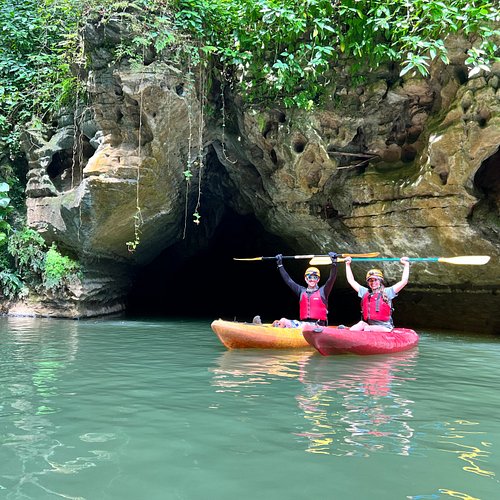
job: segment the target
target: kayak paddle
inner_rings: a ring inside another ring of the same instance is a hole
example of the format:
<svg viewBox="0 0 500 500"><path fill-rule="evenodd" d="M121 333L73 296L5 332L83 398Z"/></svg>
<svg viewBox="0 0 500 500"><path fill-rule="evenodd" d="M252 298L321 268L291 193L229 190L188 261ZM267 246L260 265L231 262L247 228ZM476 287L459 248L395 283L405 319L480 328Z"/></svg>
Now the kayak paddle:
<svg viewBox="0 0 500 500"><path fill-rule="evenodd" d="M475 255L477 256L472 256L442 257L413 258L409 258L409 262L420 262L424 261L431 262L438 262L459 265L483 265L490 261L490 256ZM353 257L353 261L360 262L379 262L400 261L400 258L359 258ZM330 260L322 256L312 257L309 263L311 265L326 265L330 263ZM339 262L344 262L344 259L339 259Z"/></svg>
<svg viewBox="0 0 500 500"><path fill-rule="evenodd" d="M283 259L311 259L320 258L325 261L321 263L327 265L325 264L331 263L331 258L327 255L300 255L286 256L282 256ZM336 254L340 257L344 257L367 258L376 257L381 254L378 252L371 252L373 253L353 254L350 253ZM242 261L253 261L272 260L276 260L276 256L263 256L265 257L241 258L233 258L233 260Z"/></svg>

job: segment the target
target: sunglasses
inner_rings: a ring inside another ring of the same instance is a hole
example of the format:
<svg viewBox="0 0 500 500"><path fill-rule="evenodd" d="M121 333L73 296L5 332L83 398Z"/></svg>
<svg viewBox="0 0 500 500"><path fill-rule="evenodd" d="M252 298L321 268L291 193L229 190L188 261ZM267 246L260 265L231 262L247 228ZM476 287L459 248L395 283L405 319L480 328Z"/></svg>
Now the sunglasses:
<svg viewBox="0 0 500 500"><path fill-rule="evenodd" d="M318 275L314 274L308 274L307 276L306 274L306 279L310 280L314 280L317 281L321 278Z"/></svg>
<svg viewBox="0 0 500 500"><path fill-rule="evenodd" d="M368 278L367 282L372 282L377 281L375 282L381 281L377 278Z"/></svg>

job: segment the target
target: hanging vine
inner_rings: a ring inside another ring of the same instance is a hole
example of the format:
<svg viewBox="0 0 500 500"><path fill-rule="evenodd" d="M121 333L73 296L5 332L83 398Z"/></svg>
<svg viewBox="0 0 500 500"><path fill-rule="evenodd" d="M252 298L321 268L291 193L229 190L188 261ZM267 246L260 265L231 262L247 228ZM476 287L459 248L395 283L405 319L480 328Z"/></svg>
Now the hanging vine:
<svg viewBox="0 0 500 500"><path fill-rule="evenodd" d="M226 161L232 164L236 164L238 162L235 160L233 161L229 159L227 155L225 146L226 140L226 109L225 104L226 98L225 93L225 89L227 81L225 77L225 68L223 64L221 75L221 92L220 96L221 100L221 108L222 130L222 136L221 147L223 156Z"/></svg>
<svg viewBox="0 0 500 500"><path fill-rule="evenodd" d="M142 148L142 141L143 109L143 90L144 72L141 72L141 76L138 87L139 99L139 115L138 138L138 160L136 170L136 212L134 216L134 239L125 243L130 253L135 251L140 243L141 226L143 225L143 221L140 203L140 191ZM143 60L145 56L144 52L145 48L143 46Z"/></svg>
<svg viewBox="0 0 500 500"><path fill-rule="evenodd" d="M205 113L205 108L207 104L207 61L200 56L198 49L191 51L191 56L188 63L188 84L186 88L186 103L188 122L188 148L186 165L186 169L183 173L186 181L186 187L184 209L184 218L183 239L186 239L190 207L189 201L191 182L194 176L193 167L198 167L197 178L197 193L193 211L191 215L193 224L199 225L201 221L201 203L203 170L205 166L204 141ZM197 140L193 137L194 131L194 126L193 122L196 116L196 110L193 109L192 102L199 102L198 117ZM193 66L197 67L199 71L197 81L193 71ZM196 146L197 154L193 156L193 145ZM196 92L196 80L198 85L198 92Z"/></svg>
<svg viewBox="0 0 500 500"><path fill-rule="evenodd" d="M73 119L74 132L71 165L71 188L74 189L83 181L84 155L83 151L84 147L84 136L82 128L83 121L87 112L90 112L91 108L85 102L89 96L84 93L84 91L79 72L76 77L75 104L74 106ZM84 39L84 35L78 39L74 62L78 67L82 68L85 66ZM82 223L82 203L78 204L78 218L77 237L80 242ZM80 31L81 25L80 26L81 18L77 24L77 30ZM75 182L75 168L78 168L76 175L77 177Z"/></svg>
<svg viewBox="0 0 500 500"><path fill-rule="evenodd" d="M191 181L193 176L191 155L192 151L193 135L193 118L192 114L193 112L191 102L191 92L193 87L192 72L190 62L188 64L187 80L185 100L187 110L188 128L188 144L186 162L186 168L183 173L186 182L184 211L184 218L183 239L185 239L187 231L187 227L189 204L189 197Z"/></svg>
<svg viewBox="0 0 500 500"><path fill-rule="evenodd" d="M206 98L207 92L207 74L205 70L206 61L202 59L198 65L199 71L199 92L200 114L198 132L198 159L197 161L199 170L198 179L197 199L193 215L193 222L199 226L201 219L200 211L201 205L201 199L202 189L201 191L203 171L205 164L204 146L203 135L205 124L204 112L207 100Z"/></svg>

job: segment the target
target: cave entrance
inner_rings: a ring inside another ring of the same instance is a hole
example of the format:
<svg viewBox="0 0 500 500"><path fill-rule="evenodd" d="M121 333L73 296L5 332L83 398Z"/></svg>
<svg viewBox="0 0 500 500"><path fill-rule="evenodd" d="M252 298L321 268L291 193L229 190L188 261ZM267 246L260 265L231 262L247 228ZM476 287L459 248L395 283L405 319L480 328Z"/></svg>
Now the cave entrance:
<svg viewBox="0 0 500 500"><path fill-rule="evenodd" d="M474 193L479 199L478 203L472 209L469 219L476 226L480 228L487 239L491 241L495 244L500 244L500 233L498 229L500 221L500 178L498 174L500 165L500 148L495 153L484 161L474 176Z"/></svg>
<svg viewBox="0 0 500 500"><path fill-rule="evenodd" d="M181 242L166 250L148 265L140 270L128 297L127 314L133 316L189 317L251 321L255 315L259 315L265 323L282 316L296 317L298 313L298 300L282 280L273 261L242 262L233 260L234 257L253 257L265 255L273 256L278 253L289 254L293 253L280 238L267 232L253 215L240 216L227 209L210 240L193 255L191 243ZM295 280L299 280L307 261L287 261L287 269Z"/></svg>

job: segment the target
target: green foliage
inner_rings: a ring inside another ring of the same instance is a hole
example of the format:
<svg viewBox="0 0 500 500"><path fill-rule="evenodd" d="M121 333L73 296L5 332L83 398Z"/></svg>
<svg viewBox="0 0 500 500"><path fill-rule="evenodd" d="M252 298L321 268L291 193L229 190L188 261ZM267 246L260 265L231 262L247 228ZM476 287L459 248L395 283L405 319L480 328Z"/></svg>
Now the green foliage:
<svg viewBox="0 0 500 500"><path fill-rule="evenodd" d="M238 82L245 95L251 100L280 99L288 106L311 108L322 95L334 68L346 66L346 60L352 72L365 71L391 61L401 64L401 76L412 71L427 77L430 62L437 57L448 64L447 51L443 40L450 33L462 31L467 35L473 33L480 35L483 41L480 47L472 50L467 61L473 71L488 69L498 50L493 38L500 35L499 29L492 29L500 20L496 4L486 0L365 0L281 0L176 0L176 26L190 31L206 53L216 54L223 63L232 66L234 81Z"/></svg>
<svg viewBox="0 0 500 500"><path fill-rule="evenodd" d="M80 265L75 261L67 256L61 255L54 243L46 253L43 275L43 285L45 289L52 290L66 286L79 279Z"/></svg>
<svg viewBox="0 0 500 500"><path fill-rule="evenodd" d="M116 60L127 59L132 62L140 63L144 63L144 56L146 51L153 49L157 54L161 53L166 49L171 49L177 45L178 36L176 37L173 32L172 22L169 14L161 2L140 2L129 4L129 10L133 5L134 13L124 12L120 12L119 16L128 20L127 27L131 34L131 39L122 41L114 51ZM172 51L172 58L174 59L181 54L177 51ZM156 10L155 15L151 15L151 10ZM114 8L113 4L109 7Z"/></svg>
<svg viewBox="0 0 500 500"><path fill-rule="evenodd" d="M82 64L79 30L90 18L100 26L123 19L129 34L112 48L116 60L127 60L131 63L145 63L146 54L168 55L168 59L192 65L209 61L215 64L233 86L238 85L248 100L281 100L285 105L310 108L320 101L334 69L347 67L355 74L391 61L401 64L401 74L416 72L426 77L433 58L449 62L444 40L448 34L457 32L480 37L465 61L473 72L487 70L498 51L498 3L492 0L339 0L165 0L0 0L0 143L16 153L22 125L37 116L42 120L66 103L71 103L78 89L71 65Z"/></svg>
<svg viewBox="0 0 500 500"><path fill-rule="evenodd" d="M127 248L132 254L137 248L140 243L140 235L141 233L140 228L143 222L140 207L137 207L137 212L134 216L134 239L126 242Z"/></svg>
<svg viewBox="0 0 500 500"><path fill-rule="evenodd" d="M20 161L11 161L4 157L2 162L0 159L0 185L5 183L9 185L8 196L10 198L10 202L9 206L16 215L25 211L25 185L21 182L20 177L25 177L25 164ZM6 196L7 196L7 192L0 189L0 198Z"/></svg>
<svg viewBox="0 0 500 500"><path fill-rule="evenodd" d="M10 188L8 184L4 182L0 182L0 247L6 243L7 239L7 234L10 229L10 225L6 219L7 215L11 209L10 204L10 198L8 197L8 193Z"/></svg>
<svg viewBox="0 0 500 500"><path fill-rule="evenodd" d="M10 298L25 294L28 287L38 291L42 289L49 290L62 289L80 278L80 266L78 262L60 253L55 244L48 248L42 237L35 231L26 227L21 230L11 232L7 246L8 254L0 254L0 284L4 289L3 294ZM9 256L14 262L9 262Z"/></svg>
<svg viewBox="0 0 500 500"><path fill-rule="evenodd" d="M21 230L13 231L9 238L8 247L9 254L13 257L16 268L22 278L34 286L40 281L39 277L43 272L45 263L46 245L42 237L35 231L26 227Z"/></svg>
<svg viewBox="0 0 500 500"><path fill-rule="evenodd" d="M0 141L15 154L18 148L18 140L22 125L30 120L34 114L42 118L71 100L75 87L75 77L71 74L70 65L75 60L76 46L78 42L76 35L83 2L79 0L0 0Z"/></svg>
<svg viewBox="0 0 500 500"><path fill-rule="evenodd" d="M35 289L41 282L41 274L43 270L45 254L44 248L45 244L42 238L34 231L26 228L21 231L12 230L9 235L8 244L0 249L0 284L3 296L12 299L18 296L24 296L27 292L27 285L31 286Z"/></svg>
<svg viewBox="0 0 500 500"><path fill-rule="evenodd" d="M14 299L14 298L26 295L27 289L22 281L16 273L11 271L4 270L0 270L0 291L3 296L8 299Z"/></svg>

